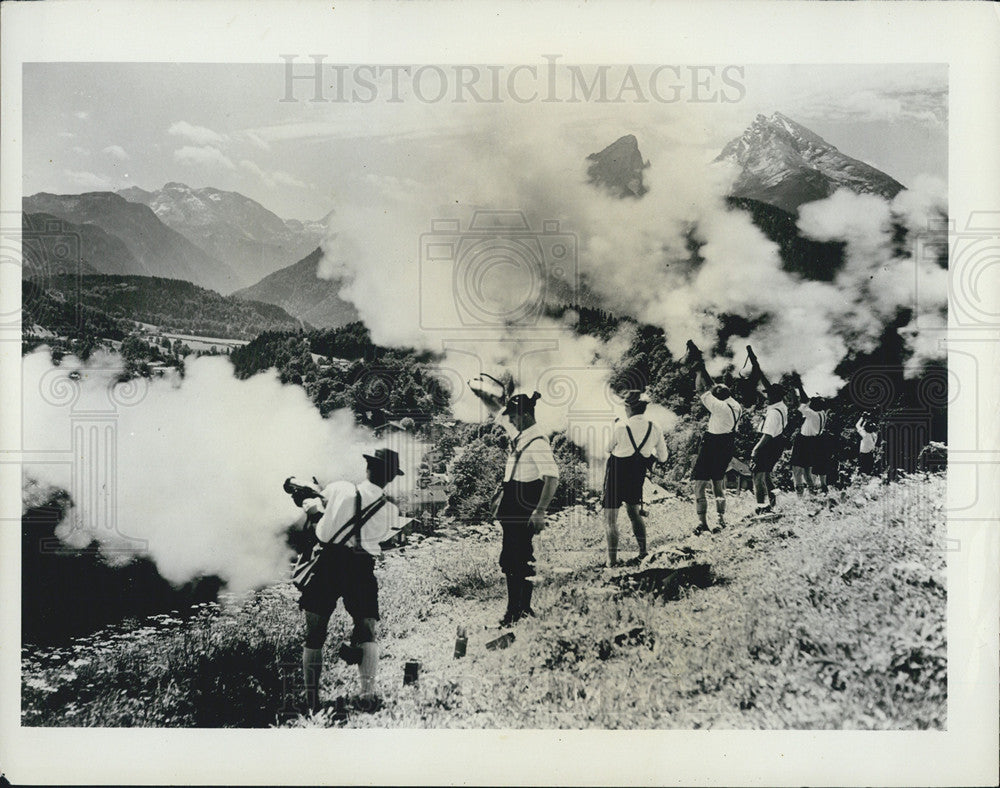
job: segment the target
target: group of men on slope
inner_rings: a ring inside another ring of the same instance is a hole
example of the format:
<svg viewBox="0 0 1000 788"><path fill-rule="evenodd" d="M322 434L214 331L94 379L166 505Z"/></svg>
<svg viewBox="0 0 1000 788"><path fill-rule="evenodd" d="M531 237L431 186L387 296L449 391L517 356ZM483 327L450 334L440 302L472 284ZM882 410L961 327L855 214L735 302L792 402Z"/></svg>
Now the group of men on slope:
<svg viewBox="0 0 1000 788"><path fill-rule="evenodd" d="M305 511L314 536L312 547L299 560L305 570L295 576L307 628L302 656L304 685L310 708L318 709L322 651L330 618L340 598L354 625L350 645L341 646L339 657L360 668L362 708L376 708L378 589L373 563L400 513L385 497L384 487L403 474L396 451L381 448L366 456L367 479L358 486L342 480L323 488L297 487L292 500ZM546 513L557 488L560 473L548 439L534 419L539 393L506 396L481 389L473 389L509 436L509 450L502 481L493 502L492 513L503 529L499 563L507 585L507 605L499 625L506 628L531 615L534 571L533 537L546 526ZM642 514L643 485L652 463L669 459L662 429L645 415L648 402L639 391L628 391L624 398L625 418L615 421L605 472L603 498L609 568L618 563L617 513L624 503L638 548L638 555L627 563L639 563L647 554L646 529ZM725 525L725 474L734 455L736 429L744 409L727 385L713 381L697 348L690 342L687 363L695 375L696 389L710 415L692 471L699 533L709 530L707 489L712 488L719 526ZM784 449L784 433L788 420L785 386L768 382L751 351L753 390L762 385L768 404L750 459L758 513L770 512L776 501L770 474ZM830 460L827 445L822 440L827 420L827 405L821 398L808 398L796 379L804 421L792 450L793 473L798 494L816 481L825 490ZM874 448L874 436L862 419L857 425L865 452L866 441Z"/></svg>

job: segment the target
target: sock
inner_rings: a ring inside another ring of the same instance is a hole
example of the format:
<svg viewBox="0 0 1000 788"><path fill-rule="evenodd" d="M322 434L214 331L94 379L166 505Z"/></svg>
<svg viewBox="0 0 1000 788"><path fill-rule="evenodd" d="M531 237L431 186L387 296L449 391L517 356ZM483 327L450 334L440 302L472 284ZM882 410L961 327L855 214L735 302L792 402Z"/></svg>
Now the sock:
<svg viewBox="0 0 1000 788"><path fill-rule="evenodd" d="M363 653L359 670L361 681L361 694L363 698L372 698L376 693L376 685L375 680L377 668L378 656L378 645L374 642L366 642L360 645Z"/></svg>
<svg viewBox="0 0 1000 788"><path fill-rule="evenodd" d="M639 555L645 555L647 551L646 546L646 534L645 523L640 521L638 524L633 523L633 531L638 547Z"/></svg>
<svg viewBox="0 0 1000 788"><path fill-rule="evenodd" d="M715 500L717 513L719 520L723 521L726 510L726 499L723 497L717 497Z"/></svg>
<svg viewBox="0 0 1000 788"><path fill-rule="evenodd" d="M311 710L319 709L319 685L322 668L322 648L316 649L304 647L302 656L303 676L307 704Z"/></svg>
<svg viewBox="0 0 1000 788"><path fill-rule="evenodd" d="M707 499L698 499L696 502L696 506L699 522L702 525L707 526Z"/></svg>

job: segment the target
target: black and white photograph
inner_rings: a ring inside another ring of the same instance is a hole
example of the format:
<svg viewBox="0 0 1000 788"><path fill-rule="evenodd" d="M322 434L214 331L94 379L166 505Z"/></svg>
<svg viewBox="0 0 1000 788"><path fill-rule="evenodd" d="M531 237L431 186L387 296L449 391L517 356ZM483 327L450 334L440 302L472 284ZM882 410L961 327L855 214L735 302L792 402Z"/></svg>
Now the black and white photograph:
<svg viewBox="0 0 1000 788"><path fill-rule="evenodd" d="M997 380L1000 272L995 48L1000 27L986 4L958 3L947 25L935 3L522 4L268 3L238 19L240 5L143 3L5 5L2 323L3 649L0 770L12 784L53 781L572 784L990 784L997 764ZM98 740L109 747L100 765L53 764L44 754L59 742L84 762Z"/></svg>

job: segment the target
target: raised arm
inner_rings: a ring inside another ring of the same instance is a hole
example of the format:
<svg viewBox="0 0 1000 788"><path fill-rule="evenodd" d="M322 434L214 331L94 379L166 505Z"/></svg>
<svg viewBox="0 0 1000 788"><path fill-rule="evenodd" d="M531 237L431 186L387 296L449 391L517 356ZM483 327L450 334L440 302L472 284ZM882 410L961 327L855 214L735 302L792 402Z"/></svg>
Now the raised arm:
<svg viewBox="0 0 1000 788"><path fill-rule="evenodd" d="M690 369L695 373L695 382L696 392L700 395L711 388L715 384L709 375L705 366L701 350L689 339L686 344L687 346L687 351L682 363L687 364Z"/></svg>
<svg viewBox="0 0 1000 788"><path fill-rule="evenodd" d="M755 386L763 383L765 391L770 385L770 384L759 364L759 362L750 345L746 347L752 370L752 376L756 378Z"/></svg>
<svg viewBox="0 0 1000 788"><path fill-rule="evenodd" d="M798 373L794 373L793 378L795 385L795 389L799 398L800 403L808 403L810 398L809 397L804 389L801 377Z"/></svg>

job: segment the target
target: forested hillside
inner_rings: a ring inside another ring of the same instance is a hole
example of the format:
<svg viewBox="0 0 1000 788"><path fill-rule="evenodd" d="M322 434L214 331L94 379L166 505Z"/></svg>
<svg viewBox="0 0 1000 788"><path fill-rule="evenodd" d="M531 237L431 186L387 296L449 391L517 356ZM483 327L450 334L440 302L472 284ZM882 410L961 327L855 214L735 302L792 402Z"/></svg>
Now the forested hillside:
<svg viewBox="0 0 1000 788"><path fill-rule="evenodd" d="M47 289L62 296L69 303L78 302L84 306L102 311L113 317L157 326L161 331L184 333L223 338L250 339L262 332L270 330L297 330L303 326L281 308L270 304L227 297L182 280L155 277L92 275L78 277L61 275L48 278L44 283Z"/></svg>

